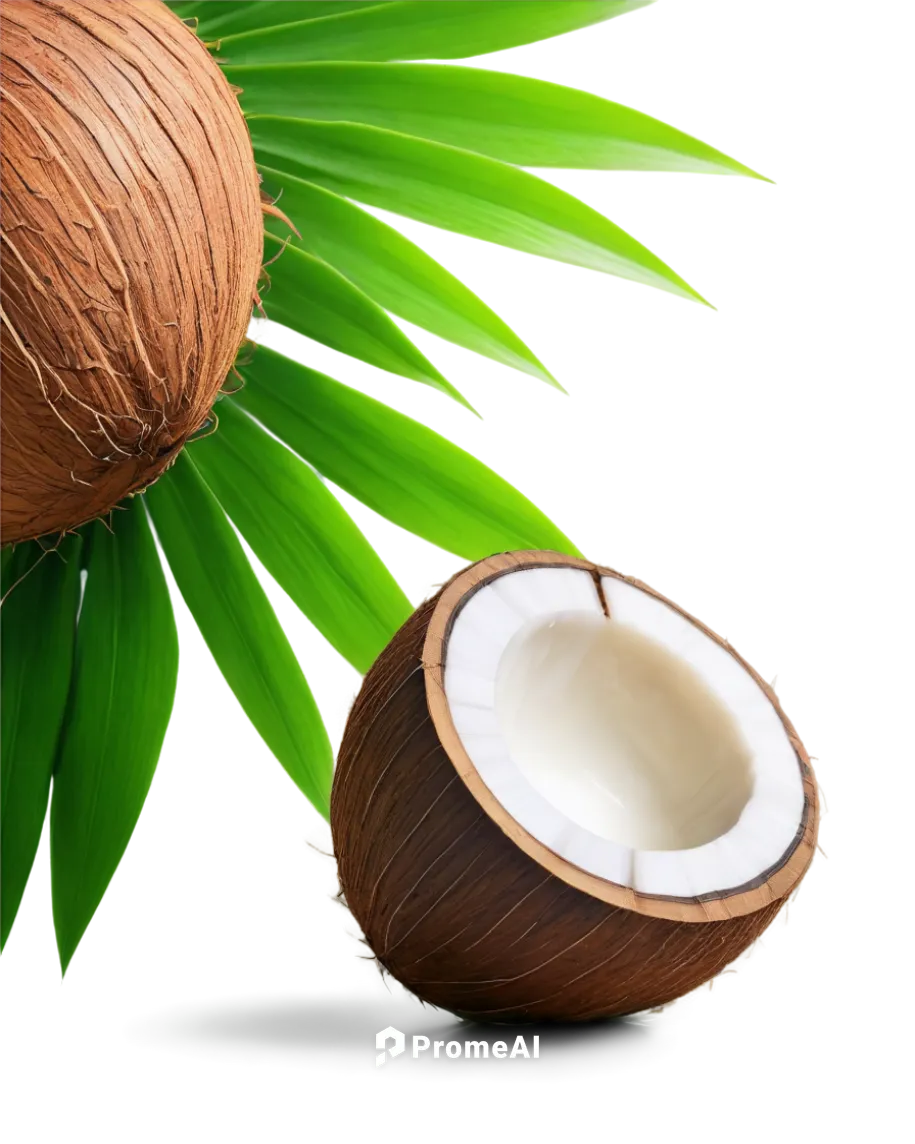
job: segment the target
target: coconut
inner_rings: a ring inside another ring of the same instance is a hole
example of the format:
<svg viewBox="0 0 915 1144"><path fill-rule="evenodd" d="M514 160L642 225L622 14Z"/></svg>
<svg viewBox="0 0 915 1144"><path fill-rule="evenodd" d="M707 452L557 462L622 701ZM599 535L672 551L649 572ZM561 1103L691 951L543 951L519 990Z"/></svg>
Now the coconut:
<svg viewBox="0 0 915 1144"><path fill-rule="evenodd" d="M203 43L159 0L112 3L105 0L2 0L2 286L2 533L4 543L70 529L111 509L121 498L146 486L170 464L189 437L202 426L246 334L262 258L260 196L251 143L235 94Z"/></svg>
<svg viewBox="0 0 915 1144"><path fill-rule="evenodd" d="M346 726L332 792L331 821L342 892L380 966L426 1002L479 1021L582 1020L620 1015L665 1004L715 976L767 928L808 868L815 846L818 816L816 785L808 756L773 692L728 643L645 584L591 563L543 551L494 556L463 571L411 617L368 673Z"/></svg>

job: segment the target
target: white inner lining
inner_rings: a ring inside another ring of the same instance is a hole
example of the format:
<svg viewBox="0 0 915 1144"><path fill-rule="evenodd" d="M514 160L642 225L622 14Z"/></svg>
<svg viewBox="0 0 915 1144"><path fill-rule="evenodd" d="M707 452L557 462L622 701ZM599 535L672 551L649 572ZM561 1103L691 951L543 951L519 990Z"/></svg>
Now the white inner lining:
<svg viewBox="0 0 915 1144"><path fill-rule="evenodd" d="M781 721L762 689L726 650L669 606L624 581L602 579L611 618L604 616L592 576L581 569L536 568L503 575L475 593L456 616L447 647L445 689L456 730L483 781L514 819L546 846L589 873L647 893L685 897L737 888L776 864L794 840L803 812L803 789L797 758Z"/></svg>
<svg viewBox="0 0 915 1144"><path fill-rule="evenodd" d="M710 842L733 827L753 792L752 759L735 719L695 671L659 643L635 629L589 613L565 612L552 618L529 620L513 637L501 657L496 677L495 708L509 753L530 783L573 821L595 833L634 849L679 850Z"/></svg>

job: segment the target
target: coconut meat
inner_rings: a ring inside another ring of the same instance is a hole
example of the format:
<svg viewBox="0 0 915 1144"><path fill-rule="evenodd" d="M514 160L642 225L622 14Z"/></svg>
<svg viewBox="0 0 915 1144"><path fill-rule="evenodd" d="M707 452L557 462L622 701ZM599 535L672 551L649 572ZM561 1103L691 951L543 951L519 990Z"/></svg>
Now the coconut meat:
<svg viewBox="0 0 915 1144"><path fill-rule="evenodd" d="M779 865L795 842L805 810L800 763L777 710L754 678L728 649L671 606L634 584L606 575L598 583L586 569L538 567L518 570L484 583L457 610L446 645L445 692L456 733L479 776L508 814L541 844L589 874L649 895L691 898L737 891Z"/></svg>

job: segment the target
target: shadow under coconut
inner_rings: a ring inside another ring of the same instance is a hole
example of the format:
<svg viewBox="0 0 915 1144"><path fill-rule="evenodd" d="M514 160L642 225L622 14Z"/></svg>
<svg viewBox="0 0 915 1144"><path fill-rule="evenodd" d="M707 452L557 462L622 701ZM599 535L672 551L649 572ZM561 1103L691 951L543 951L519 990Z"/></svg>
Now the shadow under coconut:
<svg viewBox="0 0 915 1144"><path fill-rule="evenodd" d="M262 986L252 993L195 995L182 1001L154 1001L125 1022L123 1044L145 1056L168 1056L183 1064L220 1064L231 1072L321 1072L332 1080L391 1080L421 1088L593 1086L628 1082L649 1071L665 1040L666 1021L659 1015L641 1015L578 1023L498 1024L465 1020L426 1006L395 984L366 975L347 985ZM510 1049L517 1035L523 1035L529 1050L535 1034L540 1036L540 1058L464 1059L433 1058L431 1047L415 1060L409 1051L413 1034L422 1034L432 1041L506 1041ZM406 1035L407 1050L375 1069L375 1034L391 1025Z"/></svg>

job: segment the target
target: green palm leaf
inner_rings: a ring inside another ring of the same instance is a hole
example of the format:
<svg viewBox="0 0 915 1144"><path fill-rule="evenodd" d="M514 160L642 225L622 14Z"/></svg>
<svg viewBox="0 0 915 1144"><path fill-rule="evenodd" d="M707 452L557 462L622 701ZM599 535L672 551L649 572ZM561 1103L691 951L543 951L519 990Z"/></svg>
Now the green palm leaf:
<svg viewBox="0 0 915 1144"><path fill-rule="evenodd" d="M383 308L443 338L553 384L557 384L547 370L514 332L458 279L392 227L333 192L271 168L261 166L265 191L280 199L279 206L299 228L301 234L289 236L290 243L327 261ZM267 217L267 230L281 235L286 229L278 219Z"/></svg>
<svg viewBox="0 0 915 1144"><path fill-rule="evenodd" d="M332 647L294 600L256 557L252 556L252 566L296 656L320 707L329 712L335 712L340 703L341 696L346 696L352 689L354 672L351 664L344 660L339 651Z"/></svg>
<svg viewBox="0 0 915 1144"><path fill-rule="evenodd" d="M380 0L179 0L168 5L183 19L194 19L198 21L199 33L205 40L252 30L325 17L377 5Z"/></svg>
<svg viewBox="0 0 915 1144"><path fill-rule="evenodd" d="M51 865L54 920L62 970L66 968L109 883L129 841L151 783L170 716L177 677L178 645L168 590L148 523L139 502L133 501L127 511L114 514L112 529L96 521L88 535L88 572L76 640L74 677L68 712L62 730L51 807Z"/></svg>
<svg viewBox="0 0 915 1144"><path fill-rule="evenodd" d="M0 950L5 945L17 913L37 849L47 809L52 774L71 680L74 641L80 594L80 537L67 537L52 551L44 551L38 544L24 544L10 551L3 590L10 593L2 609L2 750L0 760Z"/></svg>
<svg viewBox="0 0 915 1144"><path fill-rule="evenodd" d="M155 528L178 587L221 671L252 723L295 783L326 818L328 814L332 761L330 744L313 696L280 624L224 512L186 452L179 457L167 476L144 494Z"/></svg>
<svg viewBox="0 0 915 1144"><path fill-rule="evenodd" d="M314 471L268 434L228 398L219 403L219 431L194 445L191 455L205 481L266 568L328 640L357 669L365 673L413 609L406 596L340 504Z"/></svg>
<svg viewBox="0 0 915 1144"><path fill-rule="evenodd" d="M338 271L318 257L292 246L285 248L280 240L268 234L265 238L265 256L268 261L275 258L269 267L270 286L261 296L267 316L304 335L375 366L432 386L470 407L463 397L445 379L376 303Z"/></svg>
<svg viewBox="0 0 915 1144"><path fill-rule="evenodd" d="M533 504L483 464L427 428L344 385L260 346L253 361L241 369L246 385L233 399L332 481L389 520L430 541L471 561L507 549L546 548L578 555L577 549Z"/></svg>
<svg viewBox="0 0 915 1144"><path fill-rule="evenodd" d="M582 91L521 76L463 67L416 64L326 62L267 66L225 66L226 77L241 90L240 101L246 114L360 123L477 152L519 166L603 169L686 171L759 176L745 166L692 137L638 111Z"/></svg>
<svg viewBox="0 0 915 1144"><path fill-rule="evenodd" d="M529 173L474 153L372 127L256 115L248 120L257 160L341 194L427 223L528 252L621 276L701 301L701 297L668 266L620 228L572 196Z"/></svg>
<svg viewBox="0 0 915 1144"><path fill-rule="evenodd" d="M219 57L227 63L276 63L334 59L387 61L467 58L541 40L616 17L644 6L652 0L469 0L424 0L420 3L390 3L280 26L260 26L240 34L220 37Z"/></svg>

